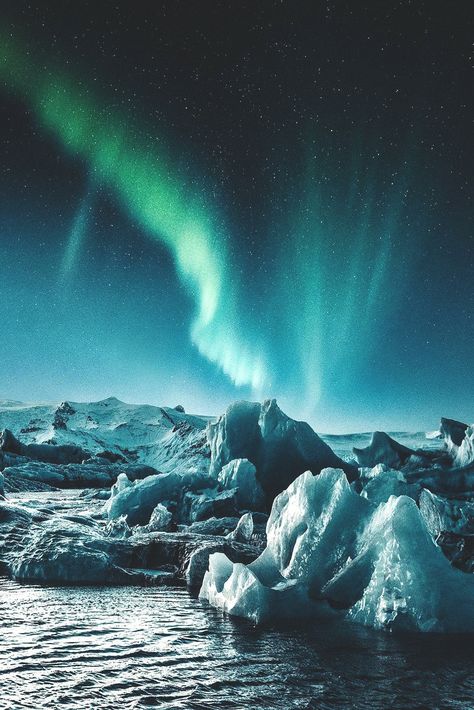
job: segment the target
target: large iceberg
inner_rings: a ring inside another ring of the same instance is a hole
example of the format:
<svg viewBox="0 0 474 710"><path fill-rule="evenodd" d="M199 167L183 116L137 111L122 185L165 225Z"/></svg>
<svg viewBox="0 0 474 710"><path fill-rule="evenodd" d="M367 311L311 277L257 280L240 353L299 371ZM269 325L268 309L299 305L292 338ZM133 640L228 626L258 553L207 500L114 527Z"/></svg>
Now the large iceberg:
<svg viewBox="0 0 474 710"><path fill-rule="evenodd" d="M393 496L378 505L354 492L342 470L327 469L315 478L309 471L301 475L275 499L267 526L267 548L251 565L232 564L222 553L211 555L199 597L232 614L249 618L256 622L285 618L307 617L315 620L322 615L335 614L377 628L404 629L423 631L474 631L474 577L453 568L433 538L414 500L406 495Z"/></svg>
<svg viewBox="0 0 474 710"><path fill-rule="evenodd" d="M299 475L307 469L317 474L324 468L330 466L343 469L351 481L357 477L357 467L339 458L306 422L295 421L282 412L273 398L262 403L236 402L229 406L226 412L214 423L208 424L208 436L211 452L210 474L217 478L223 467L236 459L246 459L255 466L257 479L265 494L269 508L275 496L283 490Z"/></svg>

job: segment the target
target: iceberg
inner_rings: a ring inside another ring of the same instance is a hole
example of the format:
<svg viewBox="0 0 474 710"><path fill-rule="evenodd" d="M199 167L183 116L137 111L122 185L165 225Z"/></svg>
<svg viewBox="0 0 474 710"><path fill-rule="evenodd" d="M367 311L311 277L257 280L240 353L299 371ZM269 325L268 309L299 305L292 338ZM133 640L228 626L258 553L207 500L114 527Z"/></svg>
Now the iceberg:
<svg viewBox="0 0 474 710"><path fill-rule="evenodd" d="M275 499L267 525L267 547L258 559L246 567L242 565L230 566L223 556L211 556L208 573L204 577L200 597L232 614L245 616L258 623L273 618L289 618L331 612L329 605L320 603L320 590L346 562L353 549L355 531L370 503L352 491L343 470L327 469L315 477L309 470L301 475Z"/></svg>
<svg viewBox="0 0 474 710"><path fill-rule="evenodd" d="M207 488L198 492L188 491L183 496L180 506L180 521L186 523L193 523L214 517L218 518L223 517L232 517L238 515L236 497L237 489L232 489L220 491L216 488Z"/></svg>
<svg viewBox="0 0 474 710"><path fill-rule="evenodd" d="M405 446L394 439L384 432L379 431L375 431L368 446L364 448L353 448L353 452L356 457L358 462L361 467L374 467L379 464L383 464L392 469L399 469L411 464L418 468L429 466L439 457L440 452L434 451L427 451L420 449L415 450Z"/></svg>
<svg viewBox="0 0 474 710"><path fill-rule="evenodd" d="M452 419L442 418L440 426L440 433L444 440L446 448L452 459L452 464L456 467L466 467L474 463L474 425L470 426L466 424Z"/></svg>
<svg viewBox="0 0 474 710"><path fill-rule="evenodd" d="M227 535L227 539L234 540L241 542L250 542L254 531L254 523L252 514L249 512L243 515L238 522L234 530Z"/></svg>
<svg viewBox="0 0 474 710"><path fill-rule="evenodd" d="M125 473L120 475L111 490L111 497L105 504L104 509L110 520L124 516L129 526L136 525L147 525L156 506L166 500L178 498L182 483L181 477L175 473L150 476L142 481L130 481Z"/></svg>
<svg viewBox="0 0 474 710"><path fill-rule="evenodd" d="M306 617L315 621L322 616L334 614L375 628L446 632L474 631L474 578L454 568L434 540L415 501L406 495L391 495L387 501L377 504L357 494L350 485L342 470L326 469L317 477L306 471L275 499L267 525L267 546L261 555L249 565L234 564L221 553L211 555L200 593L201 598L231 614L247 617L255 622Z"/></svg>
<svg viewBox="0 0 474 710"><path fill-rule="evenodd" d="M465 437L468 425L460 421L442 417L440 424L440 434L445 442L448 452L456 454L457 449L461 444Z"/></svg>
<svg viewBox="0 0 474 710"><path fill-rule="evenodd" d="M474 426L469 426L466 430L464 438L459 446L455 450L453 446L454 459L453 462L455 466L464 467L471 465L474 461Z"/></svg>
<svg viewBox="0 0 474 710"><path fill-rule="evenodd" d="M246 459L255 466L257 479L265 495L268 509L277 494L284 490L298 476L308 469L317 475L324 468L331 466L343 469L351 481L357 477L356 466L339 458L306 422L295 421L282 412L273 398L262 404L242 401L231 404L223 415L215 422L208 425L207 433L211 452L210 475L217 478L224 467L236 459Z"/></svg>

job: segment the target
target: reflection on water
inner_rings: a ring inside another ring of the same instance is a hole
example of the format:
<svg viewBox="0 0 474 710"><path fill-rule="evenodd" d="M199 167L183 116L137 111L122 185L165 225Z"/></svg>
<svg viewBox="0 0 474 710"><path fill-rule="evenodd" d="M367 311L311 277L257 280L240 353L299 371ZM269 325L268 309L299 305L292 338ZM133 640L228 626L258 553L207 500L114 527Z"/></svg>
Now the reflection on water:
<svg viewBox="0 0 474 710"><path fill-rule="evenodd" d="M474 707L474 645L470 637L396 636L348 625L277 629L252 627L248 622L230 619L188 595L183 588L69 588L26 586L0 579L0 613L3 627L0 638L1 708L51 708L104 709L157 707L167 709L283 708L323 709L330 708L453 708L466 710Z"/></svg>

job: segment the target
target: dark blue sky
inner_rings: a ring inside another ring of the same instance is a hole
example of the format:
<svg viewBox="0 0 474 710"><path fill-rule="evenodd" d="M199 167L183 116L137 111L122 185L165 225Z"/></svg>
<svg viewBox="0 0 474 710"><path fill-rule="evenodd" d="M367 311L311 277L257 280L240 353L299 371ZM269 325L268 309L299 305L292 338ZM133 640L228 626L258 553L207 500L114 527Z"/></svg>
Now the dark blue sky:
<svg viewBox="0 0 474 710"><path fill-rule="evenodd" d="M175 405L203 413L218 413L233 399L275 396L291 415L307 419L321 431L434 428L441 415L472 421L474 393L471 374L473 334L472 133L468 4L408 3L258 3L135 3L106 2L6 3L2 7L0 207L3 227L0 235L3 381L0 397L27 400L96 399L111 395L130 401Z"/></svg>

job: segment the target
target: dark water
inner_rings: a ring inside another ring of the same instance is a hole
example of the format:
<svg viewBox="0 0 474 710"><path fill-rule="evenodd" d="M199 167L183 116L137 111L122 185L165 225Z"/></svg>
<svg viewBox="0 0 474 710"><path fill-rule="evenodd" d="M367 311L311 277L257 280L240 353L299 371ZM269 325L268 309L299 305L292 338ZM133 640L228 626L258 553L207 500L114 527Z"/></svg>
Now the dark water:
<svg viewBox="0 0 474 710"><path fill-rule="evenodd" d="M287 629L256 628L244 621L230 619L188 595L183 588L69 588L26 586L0 579L0 613L3 627L0 639L0 708L71 708L78 709L157 708L174 709L277 708L288 709L379 708L474 708L474 642L469 637L395 636L347 624L313 626Z"/></svg>

